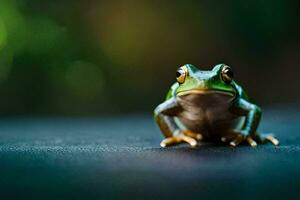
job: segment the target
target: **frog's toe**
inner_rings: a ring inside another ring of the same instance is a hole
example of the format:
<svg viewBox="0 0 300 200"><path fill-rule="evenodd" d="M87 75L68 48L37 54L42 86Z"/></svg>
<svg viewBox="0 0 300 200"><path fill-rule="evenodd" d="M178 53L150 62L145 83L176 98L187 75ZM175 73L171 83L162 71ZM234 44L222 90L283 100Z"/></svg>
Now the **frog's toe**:
<svg viewBox="0 0 300 200"><path fill-rule="evenodd" d="M240 134L236 136L235 139L230 142L230 144L232 147L236 147L237 146L245 140L245 137L242 135Z"/></svg>
<svg viewBox="0 0 300 200"><path fill-rule="evenodd" d="M179 142L177 140L175 137L169 137L161 141L160 146L164 148L165 147L173 145Z"/></svg>
<svg viewBox="0 0 300 200"><path fill-rule="evenodd" d="M273 145L278 146L279 144L279 140L275 138L273 134L260 134L262 135L257 134L258 140L262 143L271 142Z"/></svg>
<svg viewBox="0 0 300 200"><path fill-rule="evenodd" d="M223 142L227 142L227 138L225 137L221 137L221 141Z"/></svg>
<svg viewBox="0 0 300 200"><path fill-rule="evenodd" d="M182 135L184 136L181 136L183 141L184 141L190 144L191 147L196 147L197 145L197 141L193 138L188 136Z"/></svg>
<svg viewBox="0 0 300 200"><path fill-rule="evenodd" d="M274 137L275 136L270 135L266 137L266 140L270 141L273 145L278 146L279 144L279 140Z"/></svg>
<svg viewBox="0 0 300 200"><path fill-rule="evenodd" d="M227 143L234 140L236 138L236 134L234 135L227 135L220 138L221 142Z"/></svg>
<svg viewBox="0 0 300 200"><path fill-rule="evenodd" d="M254 139L250 137L246 137L243 135L238 135L234 140L230 142L230 145L234 147L240 144L245 141L252 147L257 147L257 143Z"/></svg>
<svg viewBox="0 0 300 200"><path fill-rule="evenodd" d="M257 145L256 141L251 138L252 137L247 137L247 141L250 146L254 147L258 146Z"/></svg>
<svg viewBox="0 0 300 200"><path fill-rule="evenodd" d="M161 147L163 148L167 146L166 142L162 141L160 144Z"/></svg>
<svg viewBox="0 0 300 200"><path fill-rule="evenodd" d="M163 140L162 141L160 144L161 147L165 147L178 144L184 142L189 143L191 147L195 147L197 146L197 142L194 138L187 136L183 134L179 134L181 135L169 137Z"/></svg>
<svg viewBox="0 0 300 200"><path fill-rule="evenodd" d="M202 134L193 132L194 131L187 130L183 130L185 131L182 131L184 135L191 137L197 140L202 140L203 138Z"/></svg>

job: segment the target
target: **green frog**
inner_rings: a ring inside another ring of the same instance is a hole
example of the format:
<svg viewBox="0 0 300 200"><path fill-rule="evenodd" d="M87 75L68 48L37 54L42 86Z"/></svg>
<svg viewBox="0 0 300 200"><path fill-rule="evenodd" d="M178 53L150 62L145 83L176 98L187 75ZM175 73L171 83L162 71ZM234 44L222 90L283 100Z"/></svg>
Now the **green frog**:
<svg viewBox="0 0 300 200"><path fill-rule="evenodd" d="M191 64L187 64L180 67L176 72L176 78L177 82L172 85L168 93L164 102L157 106L154 112L155 120L163 134L165 138L160 143L161 147L165 147L185 142L189 144L193 147L197 146L198 141L229 144L234 147L242 143L247 143L253 147L256 147L258 143L270 142L274 145L278 145L279 141L271 134L259 134L257 130L261 117L262 112L260 107L250 102L248 97L244 90L233 80L234 74L232 68L224 64L218 64L210 71L200 70Z"/></svg>

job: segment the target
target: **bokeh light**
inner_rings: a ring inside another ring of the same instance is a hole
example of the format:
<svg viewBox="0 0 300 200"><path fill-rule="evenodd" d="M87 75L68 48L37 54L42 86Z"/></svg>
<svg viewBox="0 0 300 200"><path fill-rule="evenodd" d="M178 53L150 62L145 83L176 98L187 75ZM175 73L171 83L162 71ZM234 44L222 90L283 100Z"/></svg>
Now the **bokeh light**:
<svg viewBox="0 0 300 200"><path fill-rule="evenodd" d="M4 23L2 19L0 17L0 51L2 50L5 45L7 37L6 28Z"/></svg>
<svg viewBox="0 0 300 200"><path fill-rule="evenodd" d="M236 73L237 82L244 86L250 97L262 105L300 102L300 92L297 84L290 84L290 80L297 80L299 72L299 15L297 1L268 0L264 1L255 0L250 2L236 1L223 2L217 1L167 1L161 2L140 0L120 1L84 0L70 1L0 0L0 95L0 113L5 114L36 113L77 114L91 114L141 112L152 112L153 107L162 101L169 87L175 81L174 72L181 64L192 63L203 69L208 69L218 63L225 63L233 67Z"/></svg>
<svg viewBox="0 0 300 200"><path fill-rule="evenodd" d="M77 61L73 63L67 68L66 75L66 83L71 93L80 98L95 98L98 94L98 96L103 92L105 80L104 79L103 74L99 67L93 64L81 61Z"/></svg>

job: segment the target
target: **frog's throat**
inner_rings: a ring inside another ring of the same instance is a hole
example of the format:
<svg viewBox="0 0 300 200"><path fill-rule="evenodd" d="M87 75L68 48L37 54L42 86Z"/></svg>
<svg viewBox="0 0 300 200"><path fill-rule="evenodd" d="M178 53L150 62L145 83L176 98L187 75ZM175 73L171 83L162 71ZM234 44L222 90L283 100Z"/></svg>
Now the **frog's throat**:
<svg viewBox="0 0 300 200"><path fill-rule="evenodd" d="M182 91L178 93L177 92L177 96L181 96L191 94L200 94L198 95L204 94L202 95L209 94L221 94L230 96L235 97L235 94L232 92L228 92L217 90L210 90L204 89L198 90L200 89L193 89L195 90Z"/></svg>

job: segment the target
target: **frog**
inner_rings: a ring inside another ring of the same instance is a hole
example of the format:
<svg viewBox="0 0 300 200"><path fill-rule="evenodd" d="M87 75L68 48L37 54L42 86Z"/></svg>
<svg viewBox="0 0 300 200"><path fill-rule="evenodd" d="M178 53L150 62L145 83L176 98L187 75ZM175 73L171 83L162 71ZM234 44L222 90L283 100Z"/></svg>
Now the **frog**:
<svg viewBox="0 0 300 200"><path fill-rule="evenodd" d="M232 67L225 64L217 64L210 70L203 70L191 64L185 64L177 69L176 74L176 81L171 87L167 93L165 100L154 109L154 118L164 137L160 144L161 147L166 147L183 143L187 143L192 147L196 147L200 142L205 143L222 144L235 147L241 144L247 144L254 148L259 144L269 142L275 146L279 145L279 140L272 134L263 134L257 132L258 127L261 120L262 112L261 108L250 100L244 89L234 80L234 73Z"/></svg>

